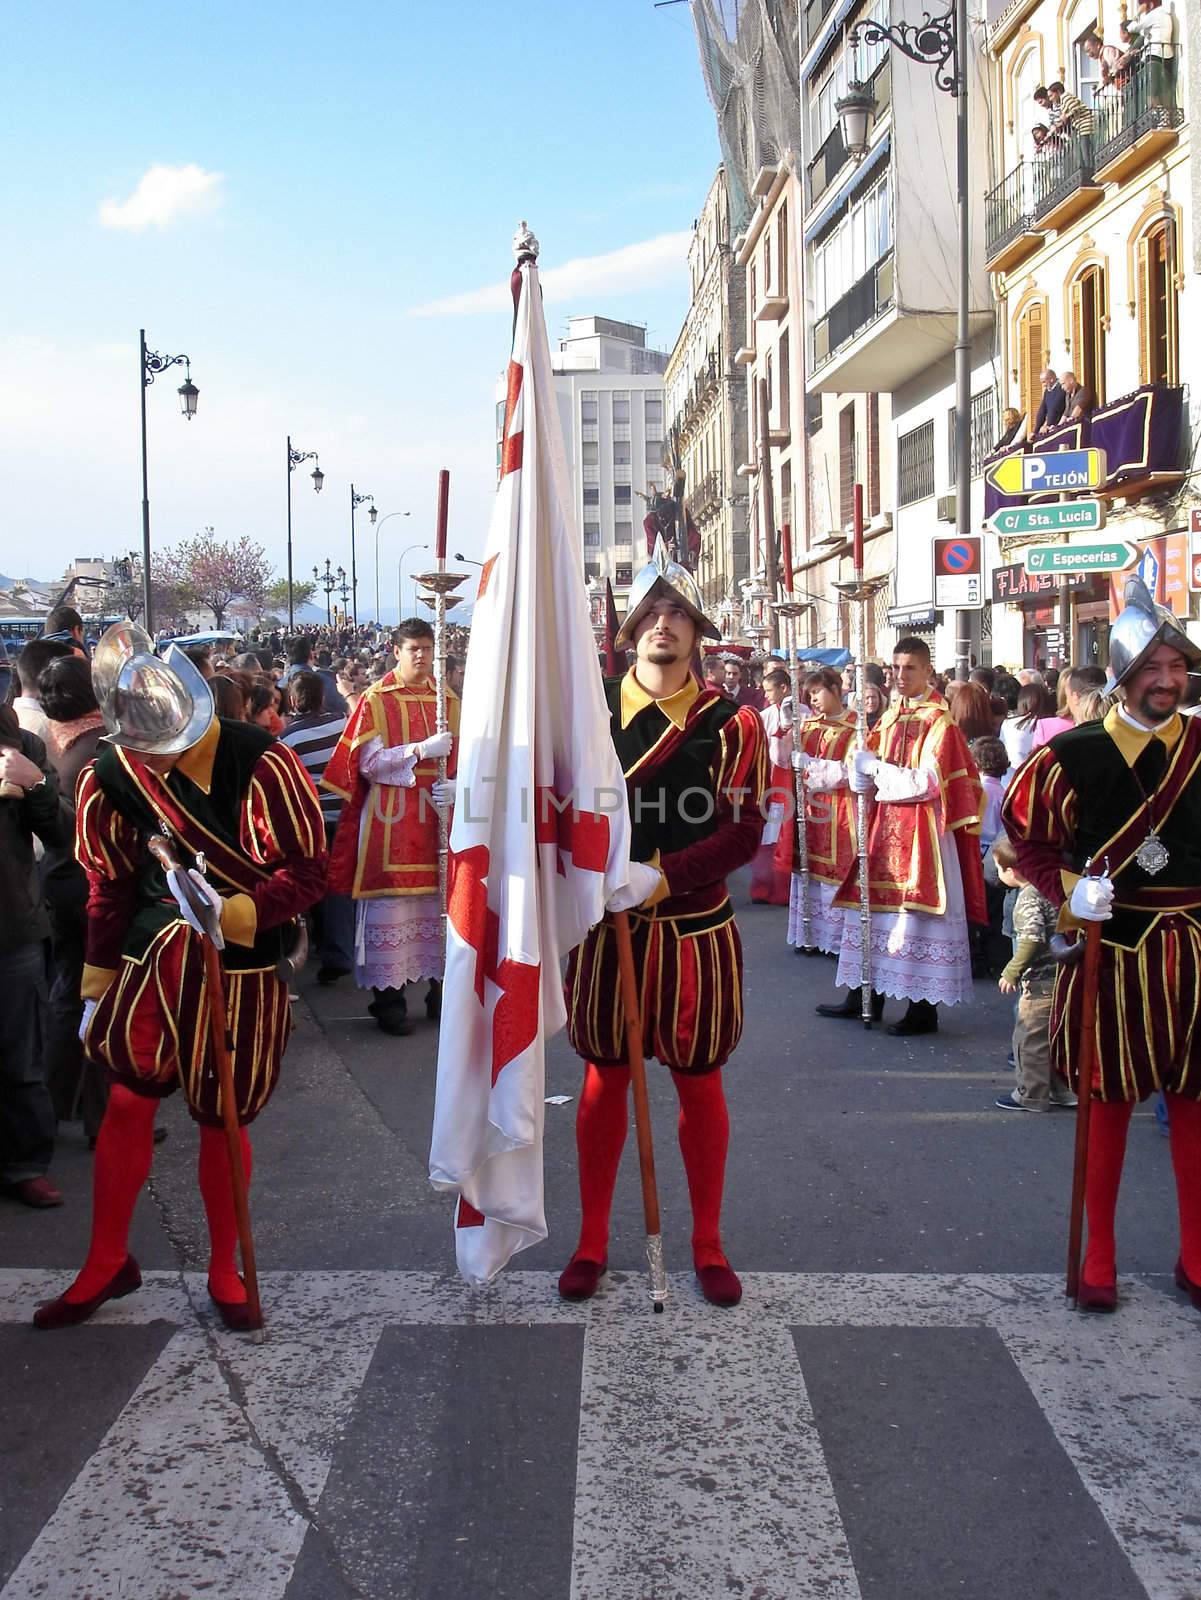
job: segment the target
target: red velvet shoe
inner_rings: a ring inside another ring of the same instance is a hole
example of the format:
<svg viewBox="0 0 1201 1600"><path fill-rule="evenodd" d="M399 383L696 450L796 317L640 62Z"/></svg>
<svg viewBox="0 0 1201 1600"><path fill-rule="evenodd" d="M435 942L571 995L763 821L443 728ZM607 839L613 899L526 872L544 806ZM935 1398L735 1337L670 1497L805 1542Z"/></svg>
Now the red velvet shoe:
<svg viewBox="0 0 1201 1600"><path fill-rule="evenodd" d="M1195 1309L1201 1310L1201 1285L1193 1281L1186 1272L1179 1258L1175 1267L1175 1281L1177 1288L1186 1293Z"/></svg>
<svg viewBox="0 0 1201 1600"><path fill-rule="evenodd" d="M216 1296L209 1284L208 1289L209 1297L215 1307L225 1327L231 1331L246 1332L259 1325L253 1322L248 1301L223 1301Z"/></svg>
<svg viewBox="0 0 1201 1600"><path fill-rule="evenodd" d="M562 1299L569 1301L581 1301L589 1299L595 1295L601 1279L608 1271L607 1260L599 1263L584 1259L573 1258L561 1274L558 1283L558 1291Z"/></svg>
<svg viewBox="0 0 1201 1600"><path fill-rule="evenodd" d="M1103 1313L1114 1313L1117 1308L1117 1292L1116 1283L1107 1285L1091 1285L1082 1276L1079 1281L1077 1300L1077 1306L1080 1311Z"/></svg>
<svg viewBox="0 0 1201 1600"><path fill-rule="evenodd" d="M695 1268L696 1274L704 1299L715 1306L730 1307L737 1305L742 1297L741 1281L727 1263Z"/></svg>
<svg viewBox="0 0 1201 1600"><path fill-rule="evenodd" d="M138 1264L132 1255L128 1255L122 1266L109 1282L93 1297L84 1301L70 1301L64 1295L38 1306L33 1317L33 1324L37 1329L46 1330L77 1325L86 1321L108 1300L127 1296L141 1287L142 1279Z"/></svg>

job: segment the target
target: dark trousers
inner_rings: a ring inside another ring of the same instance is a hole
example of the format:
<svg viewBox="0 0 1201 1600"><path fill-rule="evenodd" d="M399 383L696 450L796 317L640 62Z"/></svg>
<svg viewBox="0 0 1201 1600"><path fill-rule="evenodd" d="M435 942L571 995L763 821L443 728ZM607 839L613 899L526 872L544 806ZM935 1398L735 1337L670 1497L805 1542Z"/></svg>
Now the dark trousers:
<svg viewBox="0 0 1201 1600"><path fill-rule="evenodd" d="M314 910L314 931L318 958L321 965L353 971L354 965L355 921L354 902L350 896L327 893ZM332 850L336 825L326 822L327 847Z"/></svg>
<svg viewBox="0 0 1201 1600"><path fill-rule="evenodd" d="M84 1006L80 994L85 952L86 912L82 904L75 906L51 906L53 960L46 1029L46 1078L58 1121L82 1121L87 1138L96 1138L108 1099L108 1079L104 1068L85 1060L78 1035Z"/></svg>
<svg viewBox="0 0 1201 1600"><path fill-rule="evenodd" d="M54 1151L55 1117L44 1073L44 1020L46 1005L46 953L42 943L23 945L0 956L0 1167L0 1183L14 1184L46 1174Z"/></svg>

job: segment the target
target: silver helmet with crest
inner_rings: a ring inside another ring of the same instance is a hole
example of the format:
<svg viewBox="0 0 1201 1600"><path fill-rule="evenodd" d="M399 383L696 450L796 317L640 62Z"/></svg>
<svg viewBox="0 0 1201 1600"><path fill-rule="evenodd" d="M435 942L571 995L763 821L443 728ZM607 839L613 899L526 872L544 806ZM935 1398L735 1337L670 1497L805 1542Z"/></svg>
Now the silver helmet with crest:
<svg viewBox="0 0 1201 1600"><path fill-rule="evenodd" d="M627 610L614 642L618 650L632 646L634 629L653 602L666 598L681 606L689 615L702 636L716 640L721 638L720 629L705 615L698 587L692 574L687 568L671 559L660 534L656 539L651 559L636 575L629 591Z"/></svg>
<svg viewBox="0 0 1201 1600"><path fill-rule="evenodd" d="M140 754L179 755L202 739L215 718L214 700L206 679L178 646L169 646L164 659L156 656L150 635L127 619L108 628L97 645L92 662L93 685L109 742Z"/></svg>
<svg viewBox="0 0 1201 1600"><path fill-rule="evenodd" d="M1172 612L1155 602L1141 577L1133 576L1126 580L1123 607L1112 627L1109 638L1109 671L1106 692L1110 693L1129 678L1155 648L1165 644L1178 651L1187 659L1191 671L1201 665L1201 649L1189 638Z"/></svg>

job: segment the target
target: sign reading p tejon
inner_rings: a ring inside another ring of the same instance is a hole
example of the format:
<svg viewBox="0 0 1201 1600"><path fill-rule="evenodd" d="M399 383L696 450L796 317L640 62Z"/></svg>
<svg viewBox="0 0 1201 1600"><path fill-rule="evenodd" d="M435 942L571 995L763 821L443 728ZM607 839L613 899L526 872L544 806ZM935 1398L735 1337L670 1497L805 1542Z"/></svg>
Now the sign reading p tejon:
<svg viewBox="0 0 1201 1600"><path fill-rule="evenodd" d="M1001 493L1009 496L1046 493L1060 493L1098 489L1106 480L1106 453L1097 447L1079 450L1051 452L1044 454L1014 454L992 464L986 471L986 480Z"/></svg>

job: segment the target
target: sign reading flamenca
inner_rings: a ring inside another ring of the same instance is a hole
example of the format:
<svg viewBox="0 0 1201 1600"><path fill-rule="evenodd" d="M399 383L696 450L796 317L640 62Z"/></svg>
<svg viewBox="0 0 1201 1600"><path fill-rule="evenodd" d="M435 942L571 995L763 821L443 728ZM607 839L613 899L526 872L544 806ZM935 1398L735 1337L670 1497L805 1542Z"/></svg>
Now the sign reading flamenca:
<svg viewBox="0 0 1201 1600"><path fill-rule="evenodd" d="M1019 603L1024 600L1056 593L1062 584L1074 588L1087 585L1091 579L1085 573L1067 573L1055 576L1028 573L1023 565L1019 563L993 569L991 577L993 603Z"/></svg>

